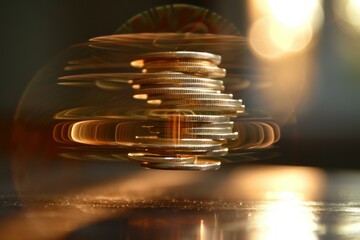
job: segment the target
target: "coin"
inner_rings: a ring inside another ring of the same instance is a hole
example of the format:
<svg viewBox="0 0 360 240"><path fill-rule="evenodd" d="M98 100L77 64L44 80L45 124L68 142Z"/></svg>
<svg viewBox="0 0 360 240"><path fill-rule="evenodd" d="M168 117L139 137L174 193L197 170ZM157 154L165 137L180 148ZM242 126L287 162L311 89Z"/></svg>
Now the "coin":
<svg viewBox="0 0 360 240"><path fill-rule="evenodd" d="M241 107L229 105L218 105L212 104L192 105L188 105L178 104L180 105L174 104L175 105L168 104L167 107L172 107L182 109L187 109L195 112L198 111L205 111L209 113L212 113L234 115L239 114L244 112L244 106Z"/></svg>
<svg viewBox="0 0 360 240"><path fill-rule="evenodd" d="M236 132L233 132L229 133L181 133L180 136L182 138L187 138L204 139L235 139L238 137L238 133Z"/></svg>
<svg viewBox="0 0 360 240"><path fill-rule="evenodd" d="M162 149L158 148L150 149L148 150L154 153L162 155L184 155L203 156L212 156L207 153L217 150L219 150L222 148L218 147L220 148L212 149L196 149L192 148L184 149L183 148L177 149Z"/></svg>
<svg viewBox="0 0 360 240"><path fill-rule="evenodd" d="M211 129L215 128L215 129L219 128L224 129L232 129L234 124L235 123L230 121L228 122L181 122L180 125L181 129L194 129L196 130L198 128L203 129L203 128L207 129ZM165 128L173 128L173 121L160 121L153 120L145 122L148 124L147 126L153 129L154 128L164 129Z"/></svg>
<svg viewBox="0 0 360 240"><path fill-rule="evenodd" d="M138 147L142 147L150 149L153 148L167 148L164 150L183 149L205 150L218 149L223 143L224 145L225 141L218 141L211 139L188 139L182 138L178 139L174 138L161 138L150 136L138 136L137 138L138 142L134 146Z"/></svg>
<svg viewBox="0 0 360 240"><path fill-rule="evenodd" d="M203 78L194 76L190 76L183 74L179 74L179 76L166 76L155 78L136 79L132 81L135 84L156 84L177 83L201 83L218 85L222 86L223 85L223 81L222 80L218 80L207 78Z"/></svg>
<svg viewBox="0 0 360 240"><path fill-rule="evenodd" d="M199 93L185 93L169 94L167 93L159 95L152 95L148 96L147 100L149 101L154 100L162 100L183 99L202 98L221 99L230 99L233 97L232 94L216 93L203 92Z"/></svg>
<svg viewBox="0 0 360 240"><path fill-rule="evenodd" d="M229 127L195 127L183 126L181 124L179 128L173 127L175 126L161 127L151 127L151 131L153 132L157 132L161 133L177 131L181 133L197 134L224 133L231 133L233 128Z"/></svg>
<svg viewBox="0 0 360 240"><path fill-rule="evenodd" d="M228 122L230 119L230 117L223 115L181 115L174 113L165 113L161 115L162 114L152 114L150 113L148 117L151 120L166 121L170 121L176 119L177 121L184 122Z"/></svg>
<svg viewBox="0 0 360 240"><path fill-rule="evenodd" d="M220 91L219 90L207 89L192 88L188 87L184 88L178 87L168 87L164 88L158 87L159 88L154 88L136 89L134 92L134 97L135 99L137 95L148 94L146 95L159 94L174 94L193 93L220 93Z"/></svg>
<svg viewBox="0 0 360 240"><path fill-rule="evenodd" d="M145 152L146 153L129 153L128 156L130 159L142 162L155 163L170 163L177 164L182 163L180 164L188 163L192 163L196 160L196 156L190 155L184 155L170 156L154 154L149 153Z"/></svg>
<svg viewBox="0 0 360 240"><path fill-rule="evenodd" d="M212 84L202 83L178 83L174 82L172 83L168 82L170 83L166 83L148 84L133 84L133 89L145 89L160 88L158 87L165 88L175 87L188 88L196 88L204 90L205 89L221 91L225 90L223 85Z"/></svg>
<svg viewBox="0 0 360 240"><path fill-rule="evenodd" d="M213 62L202 60L190 60L192 59L181 60L175 59L177 60L171 60L167 59L169 60L149 60L145 62L141 68L149 69L152 68L160 68L163 66L173 67L176 66L212 66L214 67L218 65L211 63Z"/></svg>
<svg viewBox="0 0 360 240"><path fill-rule="evenodd" d="M216 160L202 159L198 159L193 163L180 164L162 163L147 163L145 162L141 164L143 167L155 169L159 169L178 170L216 170L220 167L221 163L221 162Z"/></svg>
<svg viewBox="0 0 360 240"><path fill-rule="evenodd" d="M172 104L176 105L178 104L197 105L212 105L221 106L223 105L237 107L244 107L242 104L242 100L240 99L222 99L202 98L192 98L190 99L186 99L167 101L163 101L163 104Z"/></svg>
<svg viewBox="0 0 360 240"><path fill-rule="evenodd" d="M221 56L205 52L182 51L170 51L168 52L157 52L149 53L137 56L137 60L136 60L130 63L132 64L130 65L138 67L141 66L141 63L136 61L145 61L149 59L153 60L154 59L196 59L207 60L212 62L217 65L220 64L221 60Z"/></svg>
<svg viewBox="0 0 360 240"><path fill-rule="evenodd" d="M171 77L190 76L183 73L177 72L168 72L164 71L166 72L144 73L132 73L128 72L120 73L115 72L113 73L99 73L83 74L71 75L63 76L58 78L59 81L73 81L78 80L83 81L87 80L91 81L98 80L103 80L122 81L126 80L126 81L135 79L154 78L162 78L166 77L171 78Z"/></svg>
<svg viewBox="0 0 360 240"><path fill-rule="evenodd" d="M227 154L228 152L228 148L220 148L222 149L212 150L207 152L206 155L209 156L223 156Z"/></svg>
<svg viewBox="0 0 360 240"><path fill-rule="evenodd" d="M150 73L168 71L175 72L179 72L204 76L208 77L219 78L225 77L226 73L226 69L220 68L216 66L168 66L164 65L164 66L157 67L145 69L143 69L144 74L145 73Z"/></svg>

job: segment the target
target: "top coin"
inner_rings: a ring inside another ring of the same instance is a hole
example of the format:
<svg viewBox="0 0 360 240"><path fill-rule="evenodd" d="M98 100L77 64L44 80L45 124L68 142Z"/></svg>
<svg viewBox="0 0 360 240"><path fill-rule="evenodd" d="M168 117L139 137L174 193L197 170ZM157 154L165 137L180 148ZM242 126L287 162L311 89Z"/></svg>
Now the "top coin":
<svg viewBox="0 0 360 240"><path fill-rule="evenodd" d="M138 67L140 68L144 66L144 62L149 61L163 59L198 59L210 61L216 65L219 65L221 62L221 56L210 53L204 52L182 51L170 51L168 52L156 52L143 54L138 56L136 60L132 61L131 64L134 67Z"/></svg>

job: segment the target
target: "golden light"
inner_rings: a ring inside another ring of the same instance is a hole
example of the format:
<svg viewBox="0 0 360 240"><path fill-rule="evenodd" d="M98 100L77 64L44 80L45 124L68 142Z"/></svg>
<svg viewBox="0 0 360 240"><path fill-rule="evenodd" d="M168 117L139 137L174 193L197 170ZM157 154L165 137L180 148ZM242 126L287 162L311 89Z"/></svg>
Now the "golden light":
<svg viewBox="0 0 360 240"><path fill-rule="evenodd" d="M357 30L358 31L360 31L360 17L359 19L360 13L360 0L351 0L347 2L345 10L346 14L346 17L349 23L353 25Z"/></svg>
<svg viewBox="0 0 360 240"><path fill-rule="evenodd" d="M353 216L360 211L360 209L356 208L357 207L351 208L348 207L348 211L352 213L350 214L343 214L339 220L339 224L332 230L340 235L349 236L360 236L360 222L358 221L353 221L355 220L351 217Z"/></svg>
<svg viewBox="0 0 360 240"><path fill-rule="evenodd" d="M250 28L249 39L251 47L255 54L266 59L273 59L278 58L288 53L300 52L306 48L310 43L315 32L317 32L323 21L323 14L320 1L318 0L306 0L302 1L290 0L258 0L256 1L251 1L252 7L252 17L253 23Z"/></svg>
<svg viewBox="0 0 360 240"><path fill-rule="evenodd" d="M200 222L200 231L199 229L200 233L199 231L200 236L200 240L205 240L206 239L205 236L205 232L204 221L203 218Z"/></svg>
<svg viewBox="0 0 360 240"><path fill-rule="evenodd" d="M292 28L284 26L280 27L273 23L270 27L270 38L278 48L282 49L285 52L296 52L300 51L306 47L310 42L312 38L313 34L313 30L310 24L306 23L302 26L298 28Z"/></svg>
<svg viewBox="0 0 360 240"><path fill-rule="evenodd" d="M271 240L286 240L290 239L301 240L316 240L321 227L312 207L313 201L321 198L324 187L325 177L324 172L318 169L308 168L301 168L291 169L291 167L273 167L269 168L263 168L239 170L232 175L229 180L228 185L233 187L229 191L232 195L236 194L235 188L242 198L246 199L243 193L247 193L250 199L259 199L263 204L260 211L251 217L254 221L249 225L258 231L251 232L249 239L258 240L262 239Z"/></svg>
<svg viewBox="0 0 360 240"><path fill-rule="evenodd" d="M311 207L307 206L291 192L278 192L277 195L279 198L266 204L264 211L257 216L258 222L259 225L263 226L263 231L257 232L255 239L280 240L290 239L307 240L314 240L318 239L316 232L318 230L318 226L316 222L316 217L312 211Z"/></svg>
<svg viewBox="0 0 360 240"><path fill-rule="evenodd" d="M284 50L277 45L271 38L271 33L269 25L269 21L272 19L268 17L264 17L259 19L252 25L249 35L249 40L250 46L254 53L261 57L270 59L279 57L279 56L283 55L284 51Z"/></svg>
<svg viewBox="0 0 360 240"><path fill-rule="evenodd" d="M333 1L333 9L336 14L336 15L340 21L337 22L341 24L339 25L341 28L349 33L353 33L357 34L360 33L360 17L359 19L360 11L360 0L336 0L338 1Z"/></svg>
<svg viewBox="0 0 360 240"><path fill-rule="evenodd" d="M319 3L318 0L304 0L300 1L296 0L269 0L268 3L270 11L273 17L279 24L279 25L286 26L290 28L300 28L305 25L314 18L314 13L315 13Z"/></svg>

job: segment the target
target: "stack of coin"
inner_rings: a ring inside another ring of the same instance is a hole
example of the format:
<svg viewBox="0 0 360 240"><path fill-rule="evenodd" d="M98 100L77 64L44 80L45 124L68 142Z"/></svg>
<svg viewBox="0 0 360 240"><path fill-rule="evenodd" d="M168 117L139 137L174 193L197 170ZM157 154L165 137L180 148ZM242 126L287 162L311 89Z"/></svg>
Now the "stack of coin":
<svg viewBox="0 0 360 240"><path fill-rule="evenodd" d="M97 159L125 159L119 156L125 152L130 159L141 162L142 166L149 168L198 170L217 169L220 165L219 157L224 155L231 156L269 147L280 139L280 128L268 117L260 116L242 115L244 108L241 100L233 99L233 95L224 92L225 88L222 79L226 73L225 69L219 67L221 60L220 56L205 52L177 51L145 53L132 58L131 66L141 69L141 72L126 71L122 72L88 73L59 77L59 84L71 86L95 86L105 90L119 90L132 88L133 92L126 90L126 96L134 95L135 100L126 99L132 108L121 106L113 106L117 98L113 98L111 104L106 105L77 107L65 110L56 114L55 118L62 121L56 125L53 133L55 140L64 145L65 156L79 157L87 152L89 147L94 146L83 158L88 158L96 148L99 152ZM67 145L76 144L76 151L69 152ZM125 96L121 95L121 101L124 102ZM231 78L226 78L227 86ZM103 153L104 148L107 152Z"/></svg>
<svg viewBox="0 0 360 240"><path fill-rule="evenodd" d="M142 69L143 77L131 80L134 91L134 98L146 100L150 107L147 113L148 120L146 124L150 131L150 136L137 136L137 145L141 151L127 154L129 158L141 162L143 166L151 168L199 170L216 169L220 166L220 161L208 159L210 157L226 155L228 150L225 146L228 140L233 140L238 137L238 133L232 131L233 123L230 119L244 112L244 106L241 100L233 99L231 94L223 93L224 89L223 81L217 79L226 76L226 70L218 66L221 61L221 56L205 52L175 51L168 52L157 52L140 55L130 65Z"/></svg>

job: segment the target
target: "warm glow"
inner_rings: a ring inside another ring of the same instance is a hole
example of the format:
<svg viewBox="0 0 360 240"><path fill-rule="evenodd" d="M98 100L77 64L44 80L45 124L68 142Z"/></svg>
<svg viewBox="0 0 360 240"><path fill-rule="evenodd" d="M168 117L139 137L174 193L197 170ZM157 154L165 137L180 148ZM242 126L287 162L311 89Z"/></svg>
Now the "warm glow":
<svg viewBox="0 0 360 240"><path fill-rule="evenodd" d="M255 53L261 57L270 59L279 57L280 56L284 53L284 50L274 43L270 37L270 32L269 21L271 21L272 20L268 17L265 17L258 19L252 26L250 30L249 37L250 46Z"/></svg>
<svg viewBox="0 0 360 240"><path fill-rule="evenodd" d="M158 105L162 103L163 102L159 99L156 99L152 100L147 100L148 105L149 104Z"/></svg>
<svg viewBox="0 0 360 240"><path fill-rule="evenodd" d="M200 240L205 240L205 238L206 240L205 235L204 220L201 220L200 223Z"/></svg>
<svg viewBox="0 0 360 240"><path fill-rule="evenodd" d="M270 39L276 46L284 51L292 52L296 52L300 51L306 47L310 42L312 38L312 29L310 25L306 23L302 26L298 28L280 27L273 23L270 27Z"/></svg>
<svg viewBox="0 0 360 240"><path fill-rule="evenodd" d="M268 59L274 59L282 56L288 53L295 52L299 52L305 49L309 44L313 37L313 33L317 31L322 22L323 14L320 2L319 0L306 0L302 1L292 0L256 0L254 6L253 22L250 29L249 39L252 50L260 57Z"/></svg>
<svg viewBox="0 0 360 240"><path fill-rule="evenodd" d="M147 94L137 94L133 95L134 100L135 99L145 100L149 97L148 96Z"/></svg>
<svg viewBox="0 0 360 240"><path fill-rule="evenodd" d="M313 17L313 16L318 4L318 0L300 0L302 1L296 0L269 0L269 5L270 11L275 20L279 22L279 25L286 26L290 28L300 28L307 24Z"/></svg>
<svg viewBox="0 0 360 240"><path fill-rule="evenodd" d="M240 169L232 174L227 184L229 186L229 194L232 196L236 195L240 198L244 199L248 196L250 200L259 199L262 204L257 213L248 217L254 221L249 226L256 230L250 234L248 239L257 240L314 240L318 239L318 235L322 230L314 210L312 201L321 198L322 193L324 186L325 175L321 170L309 168L274 167L268 168L257 168L252 170L248 167L246 170ZM221 194L226 198L227 194Z"/></svg>
<svg viewBox="0 0 360 240"><path fill-rule="evenodd" d="M258 224L262 226L263 230L258 233L255 239L280 240L286 240L290 239L301 240L314 240L318 239L316 232L318 227L317 228L316 218L312 211L312 209L299 199L296 197L296 193L286 192L279 192L275 195L279 197L277 200L267 203L263 212L257 216L259 220Z"/></svg>
<svg viewBox="0 0 360 240"><path fill-rule="evenodd" d="M360 31L360 0L349 0L346 5L346 10L345 8L346 14L346 16L349 22L350 23Z"/></svg>
<svg viewBox="0 0 360 240"><path fill-rule="evenodd" d="M247 169L245 172L240 169L233 174L230 178L229 183L225 186L223 188L228 190L222 195L237 196L240 198L248 197L249 199L270 200L279 200L283 201L296 200L312 200L320 198L323 190L323 186L324 176L322 171L316 169L304 168L291 169L290 167L271 167L273 168L268 168ZM243 196L245 192L247 196Z"/></svg>
<svg viewBox="0 0 360 240"><path fill-rule="evenodd" d="M266 199L271 200L272 200L291 201L301 199L303 199L303 196L300 194L295 192L287 191L281 191L279 192L267 192L266 195Z"/></svg>
<svg viewBox="0 0 360 240"><path fill-rule="evenodd" d="M338 23L343 23L339 25L343 30L348 31L348 33L360 33L360 0L336 0L338 1L333 1L333 9L337 16L341 21Z"/></svg>

